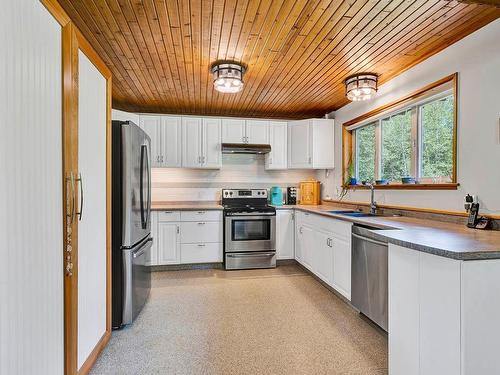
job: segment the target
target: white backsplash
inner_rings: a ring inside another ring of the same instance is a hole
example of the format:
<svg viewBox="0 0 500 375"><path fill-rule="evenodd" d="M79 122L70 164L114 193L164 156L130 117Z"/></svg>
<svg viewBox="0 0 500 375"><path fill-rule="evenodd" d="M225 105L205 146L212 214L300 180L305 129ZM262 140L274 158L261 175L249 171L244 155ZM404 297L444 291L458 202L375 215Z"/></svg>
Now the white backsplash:
<svg viewBox="0 0 500 375"><path fill-rule="evenodd" d="M220 201L220 193L222 188L269 188L273 186L297 186L300 181L315 178L315 170L293 170L271 171L265 170L263 155L233 155L223 154L222 168L218 170L204 170L177 168L157 168L152 170L152 179L153 183L152 196L154 201Z"/></svg>

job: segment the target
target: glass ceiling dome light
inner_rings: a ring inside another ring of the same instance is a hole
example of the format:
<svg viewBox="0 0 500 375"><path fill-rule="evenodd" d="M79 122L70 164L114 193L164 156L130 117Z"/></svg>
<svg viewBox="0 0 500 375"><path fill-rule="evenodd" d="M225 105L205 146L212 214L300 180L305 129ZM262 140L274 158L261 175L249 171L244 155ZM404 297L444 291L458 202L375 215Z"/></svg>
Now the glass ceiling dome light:
<svg viewBox="0 0 500 375"><path fill-rule="evenodd" d="M357 73L359 74L352 75L345 79L344 83L346 90L346 96L349 100L354 101L358 101L369 100L374 96L378 89L377 85L378 81L378 75L371 73Z"/></svg>
<svg viewBox="0 0 500 375"><path fill-rule="evenodd" d="M215 90L224 93L236 93L242 90L243 86L243 75L245 72L245 67L237 63L233 62L222 62L218 63L214 63L211 68L211 71L213 75L213 82Z"/></svg>

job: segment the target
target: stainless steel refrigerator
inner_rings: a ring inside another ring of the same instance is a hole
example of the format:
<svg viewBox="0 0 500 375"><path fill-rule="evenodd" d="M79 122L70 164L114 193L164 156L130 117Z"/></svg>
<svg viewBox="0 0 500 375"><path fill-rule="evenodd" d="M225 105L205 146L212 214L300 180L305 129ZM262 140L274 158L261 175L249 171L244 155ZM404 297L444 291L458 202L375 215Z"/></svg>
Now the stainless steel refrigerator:
<svg viewBox="0 0 500 375"><path fill-rule="evenodd" d="M149 136L138 126L130 121L112 121L112 279L112 325L115 329L133 322L142 309L149 295L151 283L150 271L146 261L150 256L152 245L151 230L151 142Z"/></svg>

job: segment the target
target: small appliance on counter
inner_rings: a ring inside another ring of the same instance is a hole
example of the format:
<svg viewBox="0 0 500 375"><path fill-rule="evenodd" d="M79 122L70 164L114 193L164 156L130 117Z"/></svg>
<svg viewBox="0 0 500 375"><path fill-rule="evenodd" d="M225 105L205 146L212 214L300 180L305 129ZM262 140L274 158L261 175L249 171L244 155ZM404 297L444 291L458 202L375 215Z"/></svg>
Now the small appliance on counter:
<svg viewBox="0 0 500 375"><path fill-rule="evenodd" d="M287 187L286 202L287 205L295 205L297 204L298 188L296 187Z"/></svg>
<svg viewBox="0 0 500 375"><path fill-rule="evenodd" d="M277 186L273 186L270 190L270 201L271 205L277 206L281 206L283 203L283 192L282 188Z"/></svg>
<svg viewBox="0 0 500 375"><path fill-rule="evenodd" d="M311 180L305 181L300 183L300 204L307 205L316 205L320 204L320 182L316 180L312 179Z"/></svg>
<svg viewBox="0 0 500 375"><path fill-rule="evenodd" d="M464 200L464 206L469 215L467 222L467 227L477 229L488 229L490 225L490 219L486 217L479 216L479 206L478 197L467 194Z"/></svg>

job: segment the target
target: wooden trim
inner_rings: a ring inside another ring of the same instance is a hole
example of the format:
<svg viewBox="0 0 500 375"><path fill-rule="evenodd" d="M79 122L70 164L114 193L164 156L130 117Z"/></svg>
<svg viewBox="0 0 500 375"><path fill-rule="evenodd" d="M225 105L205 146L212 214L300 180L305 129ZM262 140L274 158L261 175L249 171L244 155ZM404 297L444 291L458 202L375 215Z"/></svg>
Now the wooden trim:
<svg viewBox="0 0 500 375"><path fill-rule="evenodd" d="M449 82L453 82L454 106L453 153L452 184L434 184L437 186L433 189L431 187L432 184L416 184L411 186L399 184L385 185L383 189L421 190L453 189L453 184L458 186L457 163L457 139L458 117L458 73L454 73L415 91L404 97L381 106L342 124L342 184L345 185L347 176L346 176L349 164L349 160L353 160L353 151L352 144L353 132L348 130L347 127L366 120L391 109L409 102L418 98L430 90ZM382 185L376 187L380 189ZM355 186L362 188L361 186Z"/></svg>
<svg viewBox="0 0 500 375"><path fill-rule="evenodd" d="M68 15L57 1L58 0L40 0L40 1L61 26L63 27L70 23L72 21L71 20Z"/></svg>
<svg viewBox="0 0 500 375"><path fill-rule="evenodd" d="M459 183L435 183L437 184L430 183L426 184L422 183L420 184L398 184L378 185L374 185L374 190L457 190ZM349 185L348 188L352 190L361 189L365 190L370 188L368 186L362 185Z"/></svg>
<svg viewBox="0 0 500 375"><path fill-rule="evenodd" d="M78 375L87 375L90 371L96 360L109 341L111 337L111 331L106 331L97 344L91 353L78 372Z"/></svg>
<svg viewBox="0 0 500 375"><path fill-rule="evenodd" d="M107 85L106 122L106 204L106 237L106 291L106 331L111 335L112 325L112 78L110 75L107 79Z"/></svg>
<svg viewBox="0 0 500 375"><path fill-rule="evenodd" d="M408 206L381 204L376 203L378 208L417 212L446 215L451 216L467 217L468 213L460 211L445 210L428 208L420 207ZM328 204L341 204L357 206L364 206L369 207L371 203L367 202L348 201L340 200L329 199L322 200ZM500 220L500 215L488 214L481 214L481 216L487 217L491 219Z"/></svg>
<svg viewBox="0 0 500 375"><path fill-rule="evenodd" d="M78 42L78 46L80 50L84 53L93 64L107 80L111 78L112 75L111 72L104 62L99 56L95 50L85 38L77 28L76 30L76 35Z"/></svg>
<svg viewBox="0 0 500 375"><path fill-rule="evenodd" d="M69 176L77 176L78 172L78 48L73 23L67 23L62 30L63 86L63 165L64 203L65 209L63 215L64 226L63 231L63 241L65 250L67 245L67 225L71 225L71 243L72 249L71 254L73 266L73 275L69 276L63 269L64 275L64 357L65 375L76 375L77 364L78 320L78 225L75 213L70 223L67 215L71 212L69 202L76 199L75 193L66 181ZM63 267L67 266L66 253L64 250L63 255Z"/></svg>

